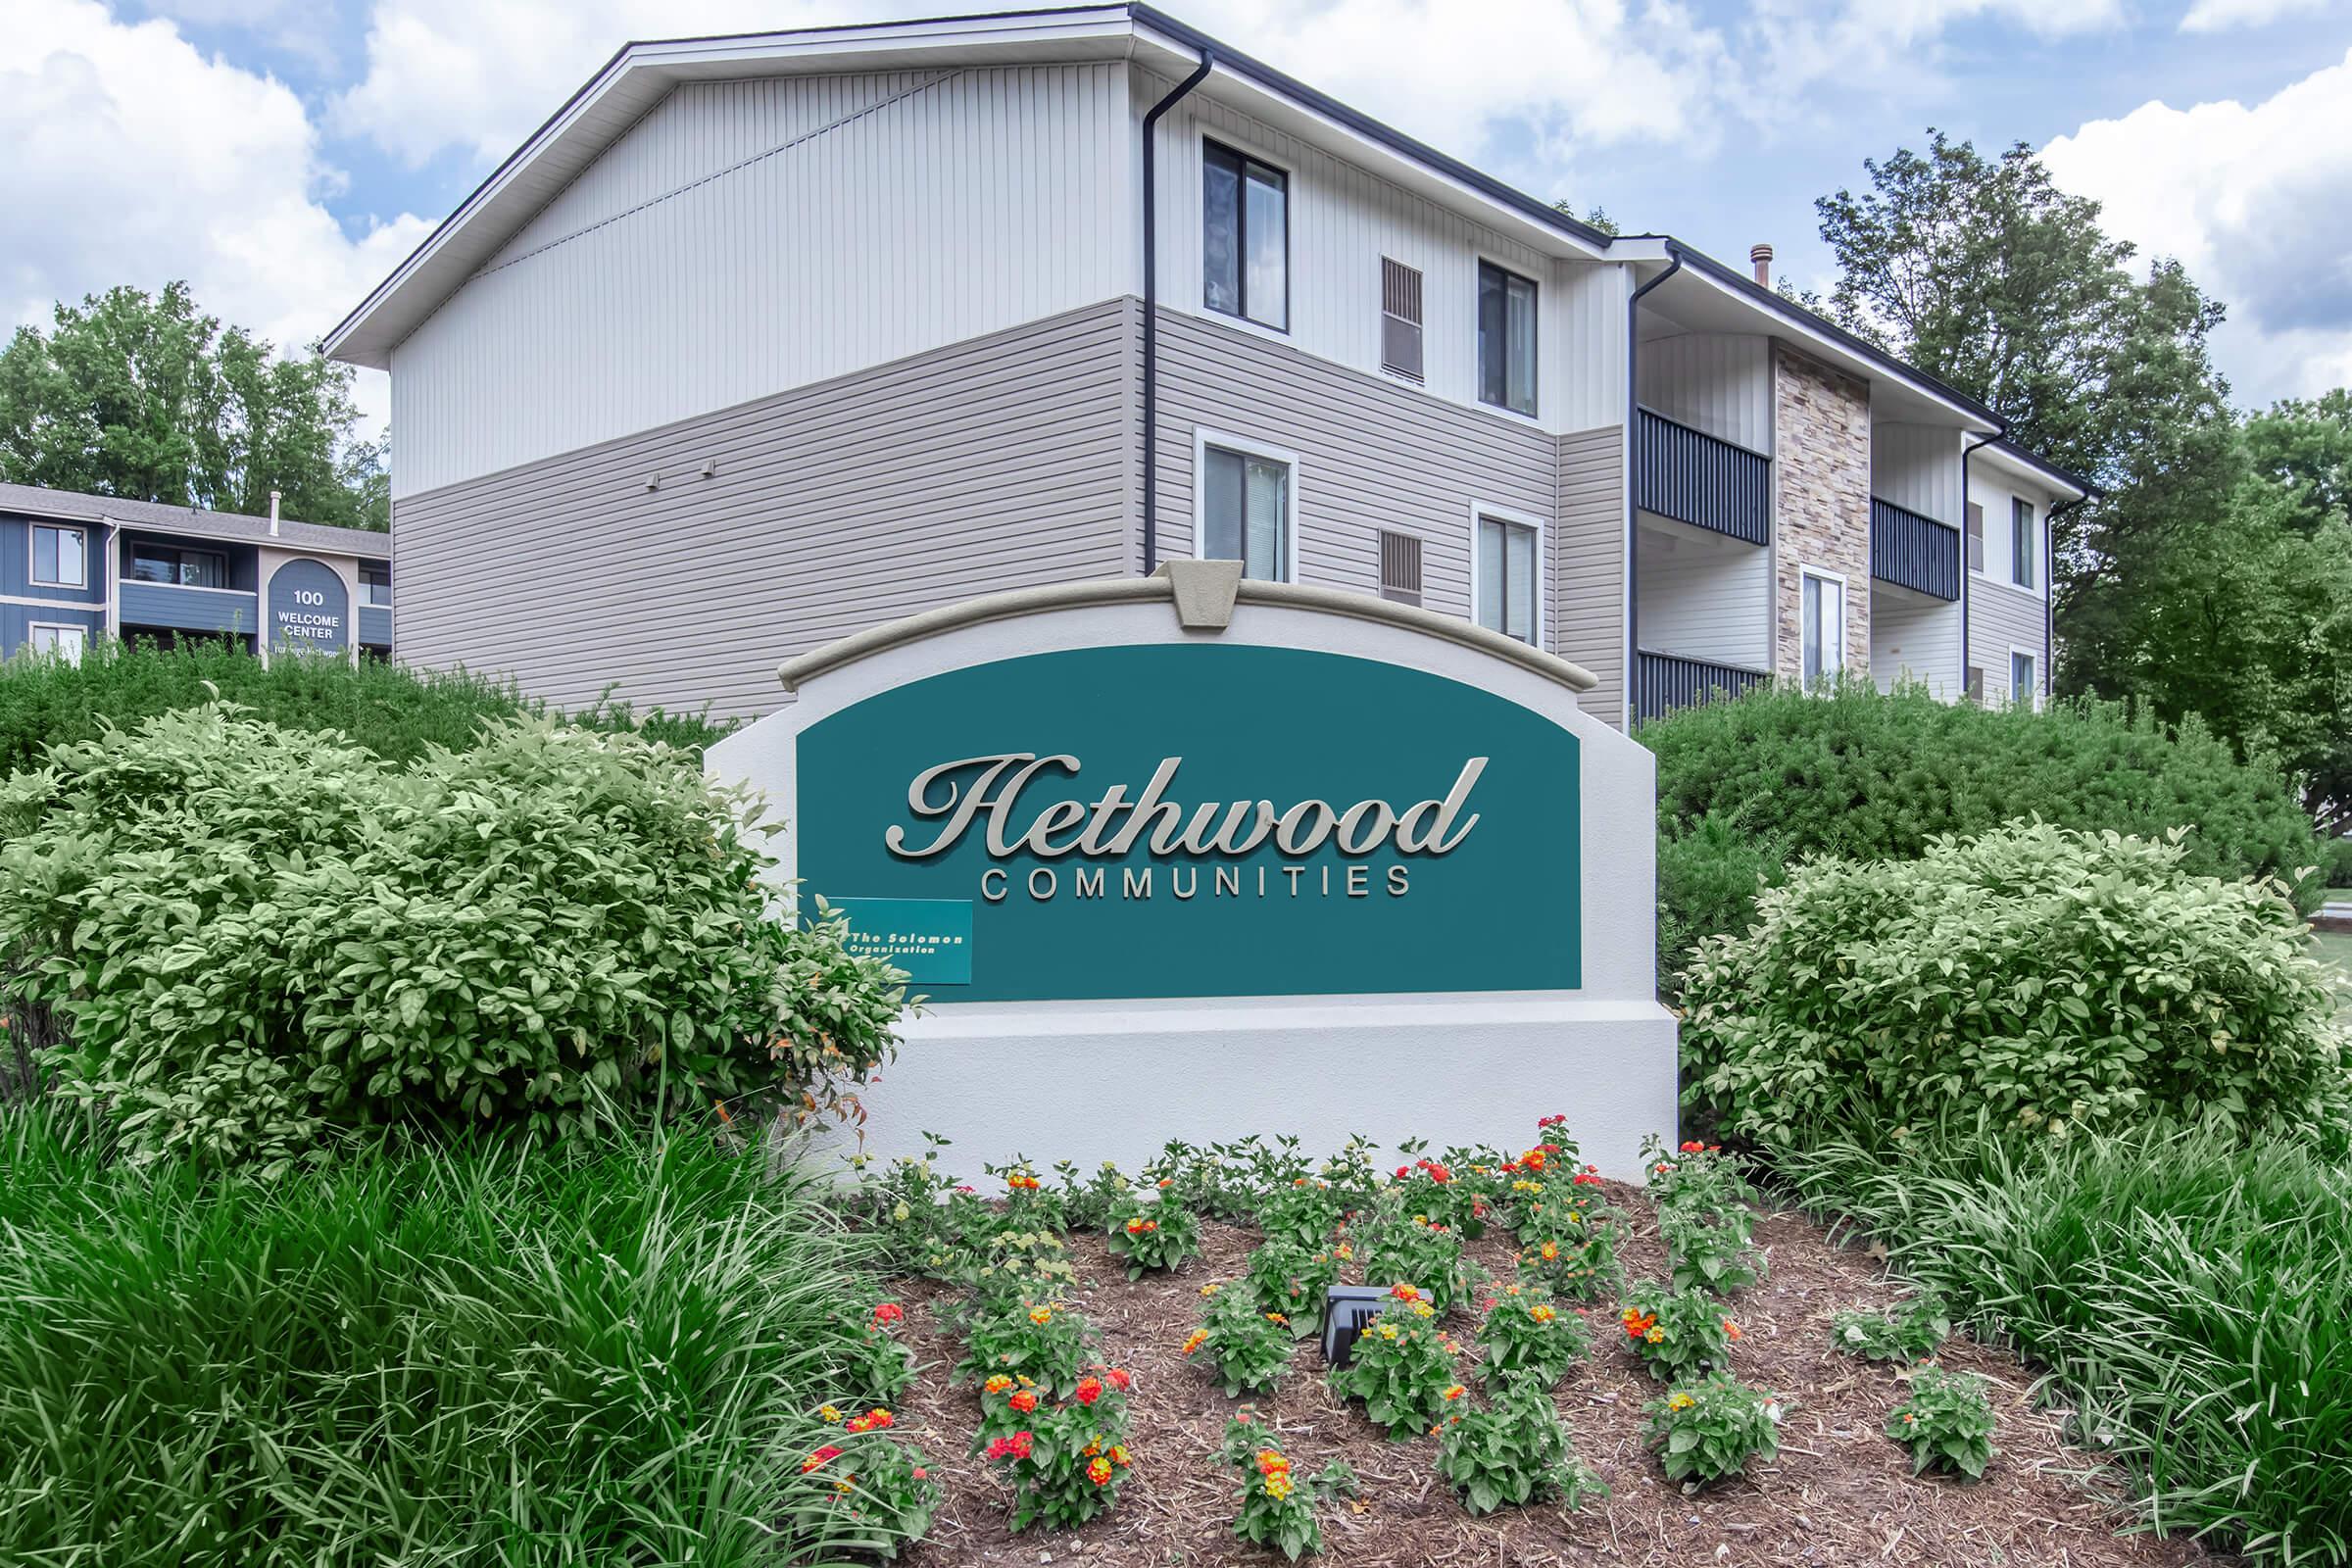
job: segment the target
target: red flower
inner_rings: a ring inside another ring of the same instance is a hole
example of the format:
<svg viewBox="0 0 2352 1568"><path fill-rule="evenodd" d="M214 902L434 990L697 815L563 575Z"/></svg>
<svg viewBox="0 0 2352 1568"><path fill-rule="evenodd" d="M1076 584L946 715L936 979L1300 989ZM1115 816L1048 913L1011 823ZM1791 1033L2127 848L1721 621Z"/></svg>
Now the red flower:
<svg viewBox="0 0 2352 1568"><path fill-rule="evenodd" d="M1399 1165L1395 1172L1396 1179L1402 1180L1408 1178L1410 1167L1406 1165Z"/></svg>
<svg viewBox="0 0 2352 1568"><path fill-rule="evenodd" d="M831 1459L840 1455L843 1450L837 1446L828 1445L817 1449L805 1460L802 1466L802 1472L806 1474L819 1467Z"/></svg>
<svg viewBox="0 0 2352 1568"><path fill-rule="evenodd" d="M1081 1405L1090 1406L1100 1397L1103 1390L1102 1381L1090 1376L1080 1380L1075 1389L1075 1396Z"/></svg>
<svg viewBox="0 0 2352 1568"><path fill-rule="evenodd" d="M1034 1392L1027 1390L1019 1390L1008 1396L1007 1402L1009 1407L1022 1413L1032 1413L1037 1405L1037 1397Z"/></svg>
<svg viewBox="0 0 2352 1568"><path fill-rule="evenodd" d="M873 1310L872 1319L876 1324L900 1322L904 1317L904 1309L899 1303L886 1301L879 1304Z"/></svg>
<svg viewBox="0 0 2352 1568"><path fill-rule="evenodd" d="M1105 1373L1106 1379L1111 1387L1122 1392L1127 1391L1131 1384L1131 1375L1122 1369L1112 1368Z"/></svg>
<svg viewBox="0 0 2352 1568"><path fill-rule="evenodd" d="M1030 1456L1033 1441L1031 1433L1025 1430L992 1441L987 1451L989 1459L996 1460L1011 1457L1025 1459Z"/></svg>
<svg viewBox="0 0 2352 1568"><path fill-rule="evenodd" d="M921 1466L914 1466L911 1472L913 1479L920 1481L928 1479L928 1472L926 1468Z"/></svg>
<svg viewBox="0 0 2352 1568"><path fill-rule="evenodd" d="M1684 1153L1693 1153L1703 1152L1704 1146L1694 1140L1681 1144L1678 1152Z"/></svg>

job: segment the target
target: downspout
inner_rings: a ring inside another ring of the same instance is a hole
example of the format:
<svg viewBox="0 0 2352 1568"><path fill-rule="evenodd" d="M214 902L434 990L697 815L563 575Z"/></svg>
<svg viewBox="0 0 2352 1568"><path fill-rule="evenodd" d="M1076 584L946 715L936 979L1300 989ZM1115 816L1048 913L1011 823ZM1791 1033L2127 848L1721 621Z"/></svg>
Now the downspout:
<svg viewBox="0 0 2352 1568"><path fill-rule="evenodd" d="M1971 489L1969 462L1976 452L2002 439L2006 426L1965 447L1963 452L1961 523L1962 541L1960 580L1962 614L1961 634L1962 673L1961 698L1967 700L1967 675L1971 653L1971 601L1973 593L1971 571L1966 553L1966 534Z"/></svg>
<svg viewBox="0 0 2352 1568"><path fill-rule="evenodd" d="M1638 513L1634 473L1639 436L1638 368L1638 317L1641 299L1684 268L1684 251L1670 239L1666 242L1671 264L1655 277L1636 287L1629 297L1627 318L1626 489L1625 533L1627 644L1625 728L1630 735L1638 722L1640 655L1639 622Z"/></svg>
<svg viewBox="0 0 2352 1568"><path fill-rule="evenodd" d="M1143 378L1142 575L1151 576L1156 568L1156 182L1155 130L1157 121L1207 77L1216 63L1213 51L1202 47L1200 62L1194 72L1148 110L1143 120L1142 177L1144 270Z"/></svg>
<svg viewBox="0 0 2352 1568"><path fill-rule="evenodd" d="M2086 505L2092 497L2086 494L2070 501L2059 502L2050 508L2043 517L2044 545L2042 582L2045 639L2043 652L2041 677L2045 701L2054 695L2055 642L2054 638L2055 560L2055 524L2059 516Z"/></svg>

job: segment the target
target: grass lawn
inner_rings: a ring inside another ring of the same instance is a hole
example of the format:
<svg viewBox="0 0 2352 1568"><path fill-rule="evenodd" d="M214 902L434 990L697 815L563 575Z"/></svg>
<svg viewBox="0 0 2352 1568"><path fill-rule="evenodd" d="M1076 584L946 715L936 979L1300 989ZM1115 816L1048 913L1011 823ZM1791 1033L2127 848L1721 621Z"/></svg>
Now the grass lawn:
<svg viewBox="0 0 2352 1568"><path fill-rule="evenodd" d="M2314 933L2315 950L2322 960L2330 964L2338 970L2347 986L2352 986L2352 933L2320 931ZM2352 1001L2347 1001L2347 1007L2352 1009Z"/></svg>

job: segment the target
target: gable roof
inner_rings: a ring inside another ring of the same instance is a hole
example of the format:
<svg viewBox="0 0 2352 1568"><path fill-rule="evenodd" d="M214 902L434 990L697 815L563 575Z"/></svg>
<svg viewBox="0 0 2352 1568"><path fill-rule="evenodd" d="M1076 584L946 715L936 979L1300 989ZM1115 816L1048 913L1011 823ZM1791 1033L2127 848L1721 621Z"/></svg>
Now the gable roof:
<svg viewBox="0 0 2352 1568"><path fill-rule="evenodd" d="M377 560L389 560L392 541L387 533L304 522L282 517L273 535L269 518L10 483L0 483L0 514L85 523L112 523L127 529L314 551Z"/></svg>
<svg viewBox="0 0 2352 1568"><path fill-rule="evenodd" d="M1839 363L1894 381L1904 392L1987 432L2005 428L1993 410L1669 235L1609 235L1145 4L1117 4L1014 10L906 21L625 43L323 340L330 358L386 368L392 349L455 294L571 181L677 85L689 80L932 66L1124 59L1179 76L1213 55L1213 80L1240 91L1309 138L1340 139L1401 184L1453 206L1476 205L1490 221L1548 240L1557 254L1623 261L1657 273L1680 264L1747 310L1769 318Z"/></svg>

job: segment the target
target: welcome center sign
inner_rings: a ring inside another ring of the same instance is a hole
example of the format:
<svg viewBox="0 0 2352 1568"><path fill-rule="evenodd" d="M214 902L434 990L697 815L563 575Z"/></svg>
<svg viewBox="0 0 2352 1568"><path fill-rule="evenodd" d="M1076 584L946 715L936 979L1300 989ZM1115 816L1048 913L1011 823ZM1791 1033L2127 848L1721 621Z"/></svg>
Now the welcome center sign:
<svg viewBox="0 0 2352 1568"><path fill-rule="evenodd" d="M858 946L886 955L937 1002L1561 989L1581 984L1579 745L1576 735L1504 697L1412 667L1327 652L1200 641L1077 649L994 661L897 686L821 719L800 736L797 836L803 888L847 914Z"/></svg>

